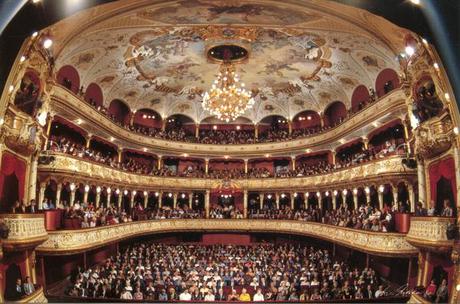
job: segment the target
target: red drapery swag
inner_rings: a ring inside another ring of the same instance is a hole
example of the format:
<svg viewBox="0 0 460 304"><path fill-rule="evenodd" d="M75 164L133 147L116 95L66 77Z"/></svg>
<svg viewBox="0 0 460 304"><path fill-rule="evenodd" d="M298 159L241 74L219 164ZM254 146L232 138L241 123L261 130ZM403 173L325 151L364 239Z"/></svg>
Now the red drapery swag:
<svg viewBox="0 0 460 304"><path fill-rule="evenodd" d="M18 196L21 201L24 197L26 165L25 161L21 160L11 153L5 152L2 157L1 167L0 172L0 202L5 203L3 202L4 192L4 181L5 177L10 175L15 174L18 180L19 187L18 192Z"/></svg>
<svg viewBox="0 0 460 304"><path fill-rule="evenodd" d="M454 199L453 206L456 206L457 202L455 201L457 193L456 187L455 166L454 158L450 157L430 165L429 169L429 173L431 198L432 200L436 201L437 195L437 184L439 180L443 177L448 180L449 180L453 194Z"/></svg>

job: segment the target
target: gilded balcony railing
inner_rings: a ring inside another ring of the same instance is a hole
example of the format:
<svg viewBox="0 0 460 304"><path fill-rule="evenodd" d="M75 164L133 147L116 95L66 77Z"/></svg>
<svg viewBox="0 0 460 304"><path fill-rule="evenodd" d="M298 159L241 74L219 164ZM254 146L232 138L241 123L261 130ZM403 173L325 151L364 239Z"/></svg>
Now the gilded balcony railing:
<svg viewBox="0 0 460 304"><path fill-rule="evenodd" d="M6 225L9 229L8 237L2 241L3 248L9 250L21 250L21 249L34 247L43 242L48 238L48 234L45 228L44 214L1 214L0 218Z"/></svg>
<svg viewBox="0 0 460 304"><path fill-rule="evenodd" d="M231 232L269 232L293 234L317 238L332 242L361 251L382 256L417 256L417 249L405 241L405 234L391 233L383 233L352 229L328 225L319 223L290 220L282 220L272 221L268 220L206 219L173 219L171 220L153 220L133 222L109 226L77 230L66 230L49 232L49 239L37 248L38 252L44 254L68 254L87 250L107 244L134 237L144 235L174 232Z"/></svg>
<svg viewBox="0 0 460 304"><path fill-rule="evenodd" d="M55 160L47 164L38 165L39 175L42 182L52 178L58 178L65 181L73 182L93 180L101 186L106 185L116 185L148 190L169 189L189 190L212 189L221 181L214 179L178 177L162 177L132 173L113 168L102 164L60 153L52 152L48 156L54 156ZM250 190L294 190L312 191L331 190L331 187L337 188L342 187L348 188L356 186L364 186L374 183L388 182L413 179L417 173L412 169L406 168L401 163L403 158L399 156L393 156L364 163L357 166L345 168L328 173L302 177L282 178L254 178L231 180L235 187Z"/></svg>
<svg viewBox="0 0 460 304"><path fill-rule="evenodd" d="M433 251L449 251L452 247L454 243L454 239L449 239L447 233L448 225L454 223L455 219L454 218L440 217L412 217L411 219L409 231L407 235L407 241L411 244L416 247Z"/></svg>

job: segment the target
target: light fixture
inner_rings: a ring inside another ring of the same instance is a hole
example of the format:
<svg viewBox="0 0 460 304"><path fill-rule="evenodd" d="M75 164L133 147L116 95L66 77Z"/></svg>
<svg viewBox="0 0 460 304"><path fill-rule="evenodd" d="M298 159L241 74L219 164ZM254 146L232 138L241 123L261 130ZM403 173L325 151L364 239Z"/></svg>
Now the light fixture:
<svg viewBox="0 0 460 304"><path fill-rule="evenodd" d="M345 197L348 193L348 190L346 189L345 188L342 192Z"/></svg>
<svg viewBox="0 0 460 304"><path fill-rule="evenodd" d="M1 127L4 123L4 119L2 116L0 119L0 125Z"/></svg>
<svg viewBox="0 0 460 304"><path fill-rule="evenodd" d="M145 152L147 152L148 149L144 147L143 150Z"/></svg>
<svg viewBox="0 0 460 304"><path fill-rule="evenodd" d="M255 102L250 92L246 91L244 83L239 84L239 77L235 72L235 65L225 62L220 66L220 71L210 90L204 93L202 105L204 110L214 115L219 119L226 122L232 121L243 114L254 105Z"/></svg>
<svg viewBox="0 0 460 304"><path fill-rule="evenodd" d="M117 188L115 192L118 196L120 193L120 189Z"/></svg>
<svg viewBox="0 0 460 304"><path fill-rule="evenodd" d="M380 185L379 188L379 192L383 193L385 189L384 185Z"/></svg>
<svg viewBox="0 0 460 304"><path fill-rule="evenodd" d="M405 52L409 57L413 55L415 53L415 49L411 46L406 46L405 51Z"/></svg>
<svg viewBox="0 0 460 304"><path fill-rule="evenodd" d="M14 87L15 86L11 85L9 87L9 93L12 93L14 89Z"/></svg>
<svg viewBox="0 0 460 304"><path fill-rule="evenodd" d="M286 195L283 193L281 194L281 198L285 198Z"/></svg>
<svg viewBox="0 0 460 304"><path fill-rule="evenodd" d="M358 189L356 188L353 189L353 194L356 195L358 194Z"/></svg>
<svg viewBox="0 0 460 304"><path fill-rule="evenodd" d="M53 45L53 41L49 38L46 38L43 43L43 47L46 49L48 49Z"/></svg>
<svg viewBox="0 0 460 304"><path fill-rule="evenodd" d="M99 193L101 192L101 187L99 186L96 187L96 192Z"/></svg>
<svg viewBox="0 0 460 304"><path fill-rule="evenodd" d="M217 125L213 125L213 130L217 130Z"/></svg>
<svg viewBox="0 0 460 304"><path fill-rule="evenodd" d="M433 65L433 67L436 69L434 70L439 70L439 65L436 61Z"/></svg>
<svg viewBox="0 0 460 304"><path fill-rule="evenodd" d="M111 193L111 189L109 186L106 190L109 195Z"/></svg>
<svg viewBox="0 0 460 304"><path fill-rule="evenodd" d="M124 190L123 194L126 195L128 194L128 190Z"/></svg>
<svg viewBox="0 0 460 304"><path fill-rule="evenodd" d="M379 126L377 122L373 122L372 124L374 127L378 127Z"/></svg>
<svg viewBox="0 0 460 304"><path fill-rule="evenodd" d="M76 123L79 125L80 125L84 122L80 119L77 119Z"/></svg>
<svg viewBox="0 0 460 304"><path fill-rule="evenodd" d="M73 191L76 189L76 185L73 183L71 183L70 186L70 190Z"/></svg>
<svg viewBox="0 0 460 304"><path fill-rule="evenodd" d="M145 197L147 197L148 193L147 191L143 191L144 198Z"/></svg>
<svg viewBox="0 0 460 304"><path fill-rule="evenodd" d="M460 292L460 284L457 284L456 287L456 291Z"/></svg>
<svg viewBox="0 0 460 304"><path fill-rule="evenodd" d="M298 195L298 193L296 192L292 195L295 197L299 196Z"/></svg>
<svg viewBox="0 0 460 304"><path fill-rule="evenodd" d="M320 194L322 193L318 192L316 194L318 198L322 195Z"/></svg>
<svg viewBox="0 0 460 304"><path fill-rule="evenodd" d="M459 126L458 128L457 126L453 128L453 131L455 135L459 135Z"/></svg>
<svg viewBox="0 0 460 304"><path fill-rule="evenodd" d="M328 197L330 193L328 192L330 191L326 191L325 194L326 197Z"/></svg>
<svg viewBox="0 0 460 304"><path fill-rule="evenodd" d="M36 31L34 32L33 32L31 36L33 37L31 38L36 38L38 36L38 32Z"/></svg>
<svg viewBox="0 0 460 304"><path fill-rule="evenodd" d="M270 154L265 154L265 157L268 158L270 157Z"/></svg>
<svg viewBox="0 0 460 304"><path fill-rule="evenodd" d="M155 192L155 197L158 197L159 196L159 192Z"/></svg>
<svg viewBox="0 0 460 304"><path fill-rule="evenodd" d="M450 99L450 95L447 93L444 94L445 99L449 101Z"/></svg>
<svg viewBox="0 0 460 304"><path fill-rule="evenodd" d="M114 137L110 137L110 141L112 142L116 139Z"/></svg>
<svg viewBox="0 0 460 304"><path fill-rule="evenodd" d="M271 193L270 195L269 193L267 196L268 199L271 199L272 197Z"/></svg>
<svg viewBox="0 0 460 304"><path fill-rule="evenodd" d="M20 57L20 61L21 63L25 61L26 59L26 58L24 55Z"/></svg>
<svg viewBox="0 0 460 304"><path fill-rule="evenodd" d="M411 3L415 5L420 5L420 0L410 0Z"/></svg>
<svg viewBox="0 0 460 304"><path fill-rule="evenodd" d="M309 116L307 116L307 120L312 120L312 118L309 114Z"/></svg>
<svg viewBox="0 0 460 304"><path fill-rule="evenodd" d="M236 130L240 130L241 128L238 124L236 127Z"/></svg>
<svg viewBox="0 0 460 304"><path fill-rule="evenodd" d="M370 192L370 188L369 187L365 187L365 189L364 189L366 194L369 194Z"/></svg>
<svg viewBox="0 0 460 304"><path fill-rule="evenodd" d="M188 157L189 156L186 152L185 154L184 152L183 157Z"/></svg>
<svg viewBox="0 0 460 304"><path fill-rule="evenodd" d="M172 198L171 197L174 195L172 193L168 193L168 197Z"/></svg>
<svg viewBox="0 0 460 304"><path fill-rule="evenodd" d="M338 191L336 190L334 190L333 193L334 196L337 196L338 195Z"/></svg>
<svg viewBox="0 0 460 304"><path fill-rule="evenodd" d="M183 193L181 195L182 200L183 199L187 196Z"/></svg>
<svg viewBox="0 0 460 304"><path fill-rule="evenodd" d="M32 3L35 4L39 3L41 0L32 0Z"/></svg>
<svg viewBox="0 0 460 304"><path fill-rule="evenodd" d="M310 153L311 151L310 147L309 149L308 147L305 151L306 153Z"/></svg>
<svg viewBox="0 0 460 304"><path fill-rule="evenodd" d="M225 154L224 159L229 159L229 157L230 156L226 155Z"/></svg>

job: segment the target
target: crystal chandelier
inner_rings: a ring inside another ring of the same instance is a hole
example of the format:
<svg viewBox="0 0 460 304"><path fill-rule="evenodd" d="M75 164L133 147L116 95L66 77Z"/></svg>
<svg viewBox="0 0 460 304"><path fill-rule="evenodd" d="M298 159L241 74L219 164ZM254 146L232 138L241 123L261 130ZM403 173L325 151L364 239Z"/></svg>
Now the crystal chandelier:
<svg viewBox="0 0 460 304"><path fill-rule="evenodd" d="M249 109L253 106L255 101L252 97L250 92L246 91L244 87L245 85L239 81L239 77L235 72L235 65L225 62L220 66L220 71L210 90L204 93L202 105L205 110L215 116L222 121L229 122L234 120L245 113Z"/></svg>

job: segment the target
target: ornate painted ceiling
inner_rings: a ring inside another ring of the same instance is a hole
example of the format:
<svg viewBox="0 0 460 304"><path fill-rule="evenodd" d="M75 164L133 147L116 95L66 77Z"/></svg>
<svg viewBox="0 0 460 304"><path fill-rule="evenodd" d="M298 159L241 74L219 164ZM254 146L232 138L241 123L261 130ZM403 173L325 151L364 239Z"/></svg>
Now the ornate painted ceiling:
<svg viewBox="0 0 460 304"><path fill-rule="evenodd" d="M399 70L396 54L407 31L365 11L322 0L305 2L293 1L217 1L195 0L173 1L139 1L123 0L85 11L58 23L51 28L53 35L58 38L56 51L56 70L67 64L73 65L80 73L81 83L86 87L93 82L99 84L103 91L106 106L114 99L124 100L133 109L152 108L164 117L179 113L189 116L197 122L209 116L201 109L201 94L210 87L218 71L218 64L206 57L207 49L220 44L235 44L243 47L249 51L249 59L237 64L237 69L246 87L252 91L256 101L256 106L244 115L255 122L270 114L278 114L290 118L304 110L324 111L329 103L340 99L348 108L354 88L360 84L373 87L378 73L385 68Z"/></svg>

